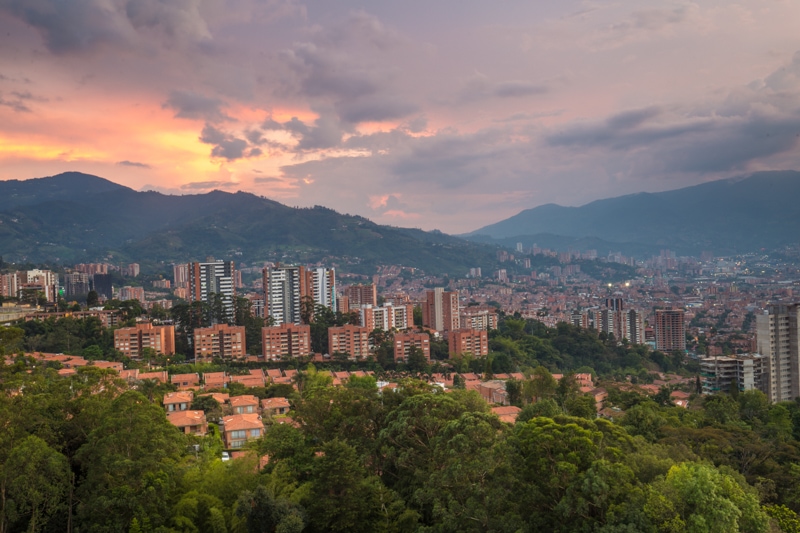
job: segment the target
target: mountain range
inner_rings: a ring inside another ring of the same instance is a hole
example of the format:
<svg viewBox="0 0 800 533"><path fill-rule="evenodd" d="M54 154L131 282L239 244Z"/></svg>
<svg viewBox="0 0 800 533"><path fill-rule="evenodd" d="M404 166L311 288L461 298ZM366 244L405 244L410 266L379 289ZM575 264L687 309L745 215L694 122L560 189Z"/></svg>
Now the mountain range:
<svg viewBox="0 0 800 533"><path fill-rule="evenodd" d="M470 240L512 246L518 241L527 247L535 243L542 247L586 249L596 248L599 253L618 250L635 255L642 255L665 248L684 254L696 255L705 250L721 255L772 249L800 242L800 172L792 171L757 172L748 176L714 181L690 187L658 193L640 193L596 201L579 207L567 207L549 204L525 210L507 219L462 236Z"/></svg>
<svg viewBox="0 0 800 533"><path fill-rule="evenodd" d="M347 270L372 274L377 264L396 264L419 268L428 273L462 273L472 265L490 269L495 263L495 247L466 241L440 233L378 225L362 217L340 214L325 207L293 208L249 193L213 191L205 194L174 196L151 191L139 192L99 177L69 171L52 177L0 182L0 249L5 260L24 262L138 261L143 263L196 260L211 256L247 261L330 261L348 265Z"/></svg>
<svg viewBox="0 0 800 533"><path fill-rule="evenodd" d="M98 261L154 263L196 260L211 256L241 261L326 262L363 274L373 273L378 264L393 264L419 268L429 274L463 274L469 267L480 267L488 272L498 267L495 253L498 246L514 247L518 243L558 249L596 249L601 256L612 250L642 257L667 248L682 254L698 254L706 249L720 255L775 248L800 241L800 171L758 173L660 193L642 193L596 201L580 207L566 207L550 204L528 209L510 218L459 237L413 229L379 225L359 216L338 213L325 207L294 208L245 192L230 193L215 191L204 194L173 196L151 191L140 192L99 177L73 171L46 178L0 181L0 255L13 262L66 263Z"/></svg>

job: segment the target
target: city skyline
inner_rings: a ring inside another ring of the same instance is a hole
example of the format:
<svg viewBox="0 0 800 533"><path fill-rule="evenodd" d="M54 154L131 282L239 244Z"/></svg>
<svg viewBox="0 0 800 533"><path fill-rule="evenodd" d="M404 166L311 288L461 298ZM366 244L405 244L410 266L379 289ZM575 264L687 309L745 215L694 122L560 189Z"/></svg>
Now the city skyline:
<svg viewBox="0 0 800 533"><path fill-rule="evenodd" d="M0 3L0 179L26 179L79 169L135 188L182 194L218 189L251 191L290 205L323 205L385 224L463 233L548 202L573 205L633 192L666 190L759 170L800 168L800 42L794 29L800 6L790 3L621 3L603 6L580 1L537 6L522 2L464 5L460 3L367 5L351 2L185 2L168 5L154 0L29 4L8 0Z"/></svg>

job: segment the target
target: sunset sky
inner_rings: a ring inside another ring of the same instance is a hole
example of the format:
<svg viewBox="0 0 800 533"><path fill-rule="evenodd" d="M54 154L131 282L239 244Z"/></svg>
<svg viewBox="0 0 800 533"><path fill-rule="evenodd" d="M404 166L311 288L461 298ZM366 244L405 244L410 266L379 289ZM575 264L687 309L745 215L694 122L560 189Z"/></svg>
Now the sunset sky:
<svg viewBox="0 0 800 533"><path fill-rule="evenodd" d="M800 2L794 0L675 2L620 1L440 0L390 2L258 0L0 0L0 179L28 179L74 170L95 174L139 190L153 189L172 194L244 190L297 206L322 205L387 224L463 233L542 204L580 205L596 199L643 191L659 191L766 169L800 169Z"/></svg>

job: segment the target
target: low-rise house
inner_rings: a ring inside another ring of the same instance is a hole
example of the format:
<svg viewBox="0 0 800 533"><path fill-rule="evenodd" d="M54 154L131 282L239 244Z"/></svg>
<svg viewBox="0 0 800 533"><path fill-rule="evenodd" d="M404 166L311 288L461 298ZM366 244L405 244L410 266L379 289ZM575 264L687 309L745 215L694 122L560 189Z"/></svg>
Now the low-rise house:
<svg viewBox="0 0 800 533"><path fill-rule="evenodd" d="M477 390L488 403L503 405L509 405L508 395L505 386L505 382L500 380L491 380L480 384Z"/></svg>
<svg viewBox="0 0 800 533"><path fill-rule="evenodd" d="M98 360L92 362L92 366L99 368L107 369L111 369L116 371L121 374L124 369L123 362L103 361Z"/></svg>
<svg viewBox="0 0 800 533"><path fill-rule="evenodd" d="M167 371L155 371L157 372L139 373L138 378L140 380L150 379L158 381L162 383L168 383L169 379Z"/></svg>
<svg viewBox="0 0 800 533"><path fill-rule="evenodd" d="M208 372L203 374L204 385L206 389L224 388L229 381L230 383L230 377L224 372Z"/></svg>
<svg viewBox="0 0 800 533"><path fill-rule="evenodd" d="M189 410L190 407L193 401L194 396L191 391L187 391L183 392L172 392L165 395L163 400L163 404L167 412L184 411Z"/></svg>
<svg viewBox="0 0 800 533"><path fill-rule="evenodd" d="M231 449L240 448L244 446L247 441L259 438L263 432L263 423L260 416L255 412L250 414L236 414L229 416L223 418L223 441L226 448Z"/></svg>
<svg viewBox="0 0 800 533"><path fill-rule="evenodd" d="M521 410L519 407L513 406L498 406L491 409L492 413L498 416L502 422L510 423L511 424L515 424L518 415Z"/></svg>
<svg viewBox="0 0 800 533"><path fill-rule="evenodd" d="M241 395L239 396L230 397L228 401L232 409L233 414L244 414L259 413L259 400L256 396L250 395Z"/></svg>
<svg viewBox="0 0 800 533"><path fill-rule="evenodd" d="M220 405L220 406L225 405L228 401L231 396L227 393L204 393L197 396L210 396L216 400Z"/></svg>
<svg viewBox="0 0 800 533"><path fill-rule="evenodd" d="M291 408L290 404L287 398L279 397L274 398L268 398L261 401L261 405L263 414L273 416L287 414Z"/></svg>
<svg viewBox="0 0 800 533"><path fill-rule="evenodd" d="M283 378L283 374L281 370L279 369L268 369L266 372L269 379L274 382L275 379L278 379Z"/></svg>
<svg viewBox="0 0 800 533"><path fill-rule="evenodd" d="M179 390L187 390L191 388L199 388L200 380L198 373L189 373L187 374L175 374L171 376L171 383L177 386Z"/></svg>
<svg viewBox="0 0 800 533"><path fill-rule="evenodd" d="M186 410L182 411L175 411L167 413L167 417L168 421L185 433L200 436L206 435L208 431L208 425L205 412L197 410Z"/></svg>
<svg viewBox="0 0 800 533"><path fill-rule="evenodd" d="M248 374L243 375L231 376L230 381L240 383L249 388L258 387L266 387L266 377L262 369L251 369Z"/></svg>
<svg viewBox="0 0 800 533"><path fill-rule="evenodd" d="M603 409L604 403L608 396L606 389L602 388L593 388L588 394L593 398L595 403L596 411L599 412Z"/></svg>

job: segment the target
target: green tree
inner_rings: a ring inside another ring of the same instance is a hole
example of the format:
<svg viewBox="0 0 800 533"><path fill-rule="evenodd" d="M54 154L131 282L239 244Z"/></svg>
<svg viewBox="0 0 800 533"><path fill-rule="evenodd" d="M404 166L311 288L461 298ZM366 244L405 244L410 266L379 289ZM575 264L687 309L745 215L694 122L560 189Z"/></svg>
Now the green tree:
<svg viewBox="0 0 800 533"><path fill-rule="evenodd" d="M80 503L77 513L89 531L121 531L127 528L134 517L148 518L155 528L167 521L169 496L177 480L176 464L186 447L184 436L167 421L162 409L137 392L129 391L116 398L101 417L97 428L92 431L87 441L78 452L77 458L85 473L85 480L79 491Z"/></svg>
<svg viewBox="0 0 800 533"><path fill-rule="evenodd" d="M311 529L318 532L362 532L367 533L393 529L395 514L387 515L386 510L397 508L398 498L391 491L387 491L376 476L367 473L355 449L346 443L337 439L323 445L321 455L315 459L308 497L301 502L307 508Z"/></svg>
<svg viewBox="0 0 800 533"><path fill-rule="evenodd" d="M71 472L66 457L49 447L45 441L32 435L22 440L12 451L4 468L8 475L6 485L7 497L15 503L16 522L27 521L27 531L32 532L39 531L57 511L65 505L65 499L69 489Z"/></svg>
<svg viewBox="0 0 800 533"><path fill-rule="evenodd" d="M303 511L299 506L286 499L276 498L261 484L253 491L247 491L242 493L236 505L236 515L244 519L248 533L269 533L294 531L299 532L305 527L305 520Z"/></svg>
<svg viewBox="0 0 800 533"><path fill-rule="evenodd" d="M426 372L429 368L429 363L422 350L418 347L412 346L409 350L406 365L409 371L414 372Z"/></svg>
<svg viewBox="0 0 800 533"><path fill-rule="evenodd" d="M654 492L649 497L644 509L659 530L672 531L678 529L692 533L722 533L736 531L752 533L769 531L769 518L759 505L758 498L753 489L742 485L731 475L723 474L712 466L698 463L684 463L672 467L663 481L653 484Z"/></svg>

